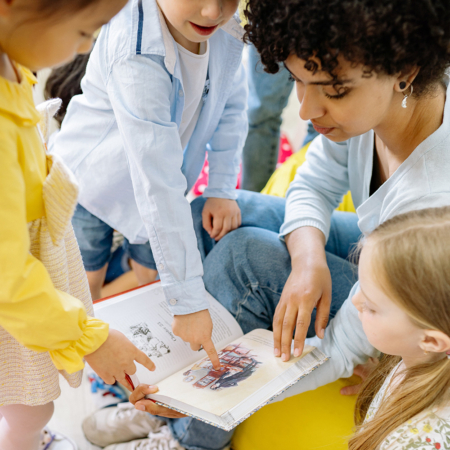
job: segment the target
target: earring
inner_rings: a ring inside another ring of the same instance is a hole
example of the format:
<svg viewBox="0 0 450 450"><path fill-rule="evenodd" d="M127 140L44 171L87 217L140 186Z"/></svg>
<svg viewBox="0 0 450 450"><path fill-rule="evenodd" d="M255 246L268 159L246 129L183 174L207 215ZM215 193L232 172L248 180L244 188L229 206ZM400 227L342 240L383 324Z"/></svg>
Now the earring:
<svg viewBox="0 0 450 450"><path fill-rule="evenodd" d="M426 356L429 352L425 350L423 351Z"/></svg>
<svg viewBox="0 0 450 450"><path fill-rule="evenodd" d="M411 90L409 94L405 94L404 92L404 97L402 101L402 108L407 108L407 98L411 96L413 92L413 86L411 83L410 88L411 86ZM400 86L401 88L402 84L403 83L407 84L404 82L401 82L399 86Z"/></svg>

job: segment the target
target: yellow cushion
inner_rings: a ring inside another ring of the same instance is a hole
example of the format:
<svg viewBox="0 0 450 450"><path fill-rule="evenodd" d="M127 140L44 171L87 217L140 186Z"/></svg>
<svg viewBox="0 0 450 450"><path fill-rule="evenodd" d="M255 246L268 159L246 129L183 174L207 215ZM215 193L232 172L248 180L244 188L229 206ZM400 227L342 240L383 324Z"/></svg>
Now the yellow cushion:
<svg viewBox="0 0 450 450"><path fill-rule="evenodd" d="M339 393L341 387L360 381L357 377L348 379L342 379L313 391L307 392L267 406L257 412L237 427L233 440L232 450L274 450L282 449L311 450L315 449L326 450L348 450L347 442L354 426L353 417L356 396L344 396Z"/></svg>
<svg viewBox="0 0 450 450"><path fill-rule="evenodd" d="M285 197L288 188L295 176L297 170L305 161L306 154L309 144L307 144L298 152L294 154L277 169L273 174L264 188L261 192L264 194L272 195L281 197ZM355 212L355 210L350 191L343 197L342 201L337 210L351 212Z"/></svg>

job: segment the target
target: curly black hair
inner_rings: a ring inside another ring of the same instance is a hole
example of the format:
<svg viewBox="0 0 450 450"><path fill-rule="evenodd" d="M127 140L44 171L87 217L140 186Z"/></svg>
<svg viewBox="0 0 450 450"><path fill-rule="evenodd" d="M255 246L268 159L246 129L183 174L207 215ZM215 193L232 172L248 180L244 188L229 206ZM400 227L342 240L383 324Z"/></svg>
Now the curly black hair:
<svg viewBox="0 0 450 450"><path fill-rule="evenodd" d="M339 55L355 64L363 64L365 77L376 73L390 75L405 73L416 67L421 68L414 82L414 95L421 95L432 90L443 77L445 71L450 64L450 0L249 0L244 13L249 23L245 26L245 40L252 43L259 52L266 71L270 73L278 72L280 64L293 54L306 61L305 68L314 72L319 68L311 58L315 56L320 60L322 70L326 71L335 79Z"/></svg>

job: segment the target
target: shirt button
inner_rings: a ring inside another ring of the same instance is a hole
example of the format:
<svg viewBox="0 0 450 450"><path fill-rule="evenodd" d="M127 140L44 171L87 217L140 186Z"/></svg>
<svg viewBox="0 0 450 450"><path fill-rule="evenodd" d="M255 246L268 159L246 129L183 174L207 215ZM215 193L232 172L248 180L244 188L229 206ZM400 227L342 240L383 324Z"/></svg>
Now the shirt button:
<svg viewBox="0 0 450 450"><path fill-rule="evenodd" d="M163 264L159 264L158 269L160 271L164 270L164 265Z"/></svg>
<svg viewBox="0 0 450 450"><path fill-rule="evenodd" d="M182 97L184 96L184 94L183 90L180 89L179 92L179 96Z"/></svg>
<svg viewBox="0 0 450 450"><path fill-rule="evenodd" d="M173 306L177 304L177 300L173 298L174 299L170 299L169 304Z"/></svg>

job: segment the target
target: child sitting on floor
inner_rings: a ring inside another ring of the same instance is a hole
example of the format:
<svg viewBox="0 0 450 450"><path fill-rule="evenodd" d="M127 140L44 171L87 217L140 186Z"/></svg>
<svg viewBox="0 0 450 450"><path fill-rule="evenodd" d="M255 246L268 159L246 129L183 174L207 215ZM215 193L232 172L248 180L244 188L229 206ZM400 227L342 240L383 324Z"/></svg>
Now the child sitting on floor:
<svg viewBox="0 0 450 450"><path fill-rule="evenodd" d="M450 207L419 210L397 216L379 226L367 239L363 247L359 264L360 288L351 300L358 310L363 327L370 343L384 354L381 363L366 381L358 398L355 415L357 431L350 441L349 450L440 449L449 448L450 421L450 253L445 243L450 241Z"/></svg>

